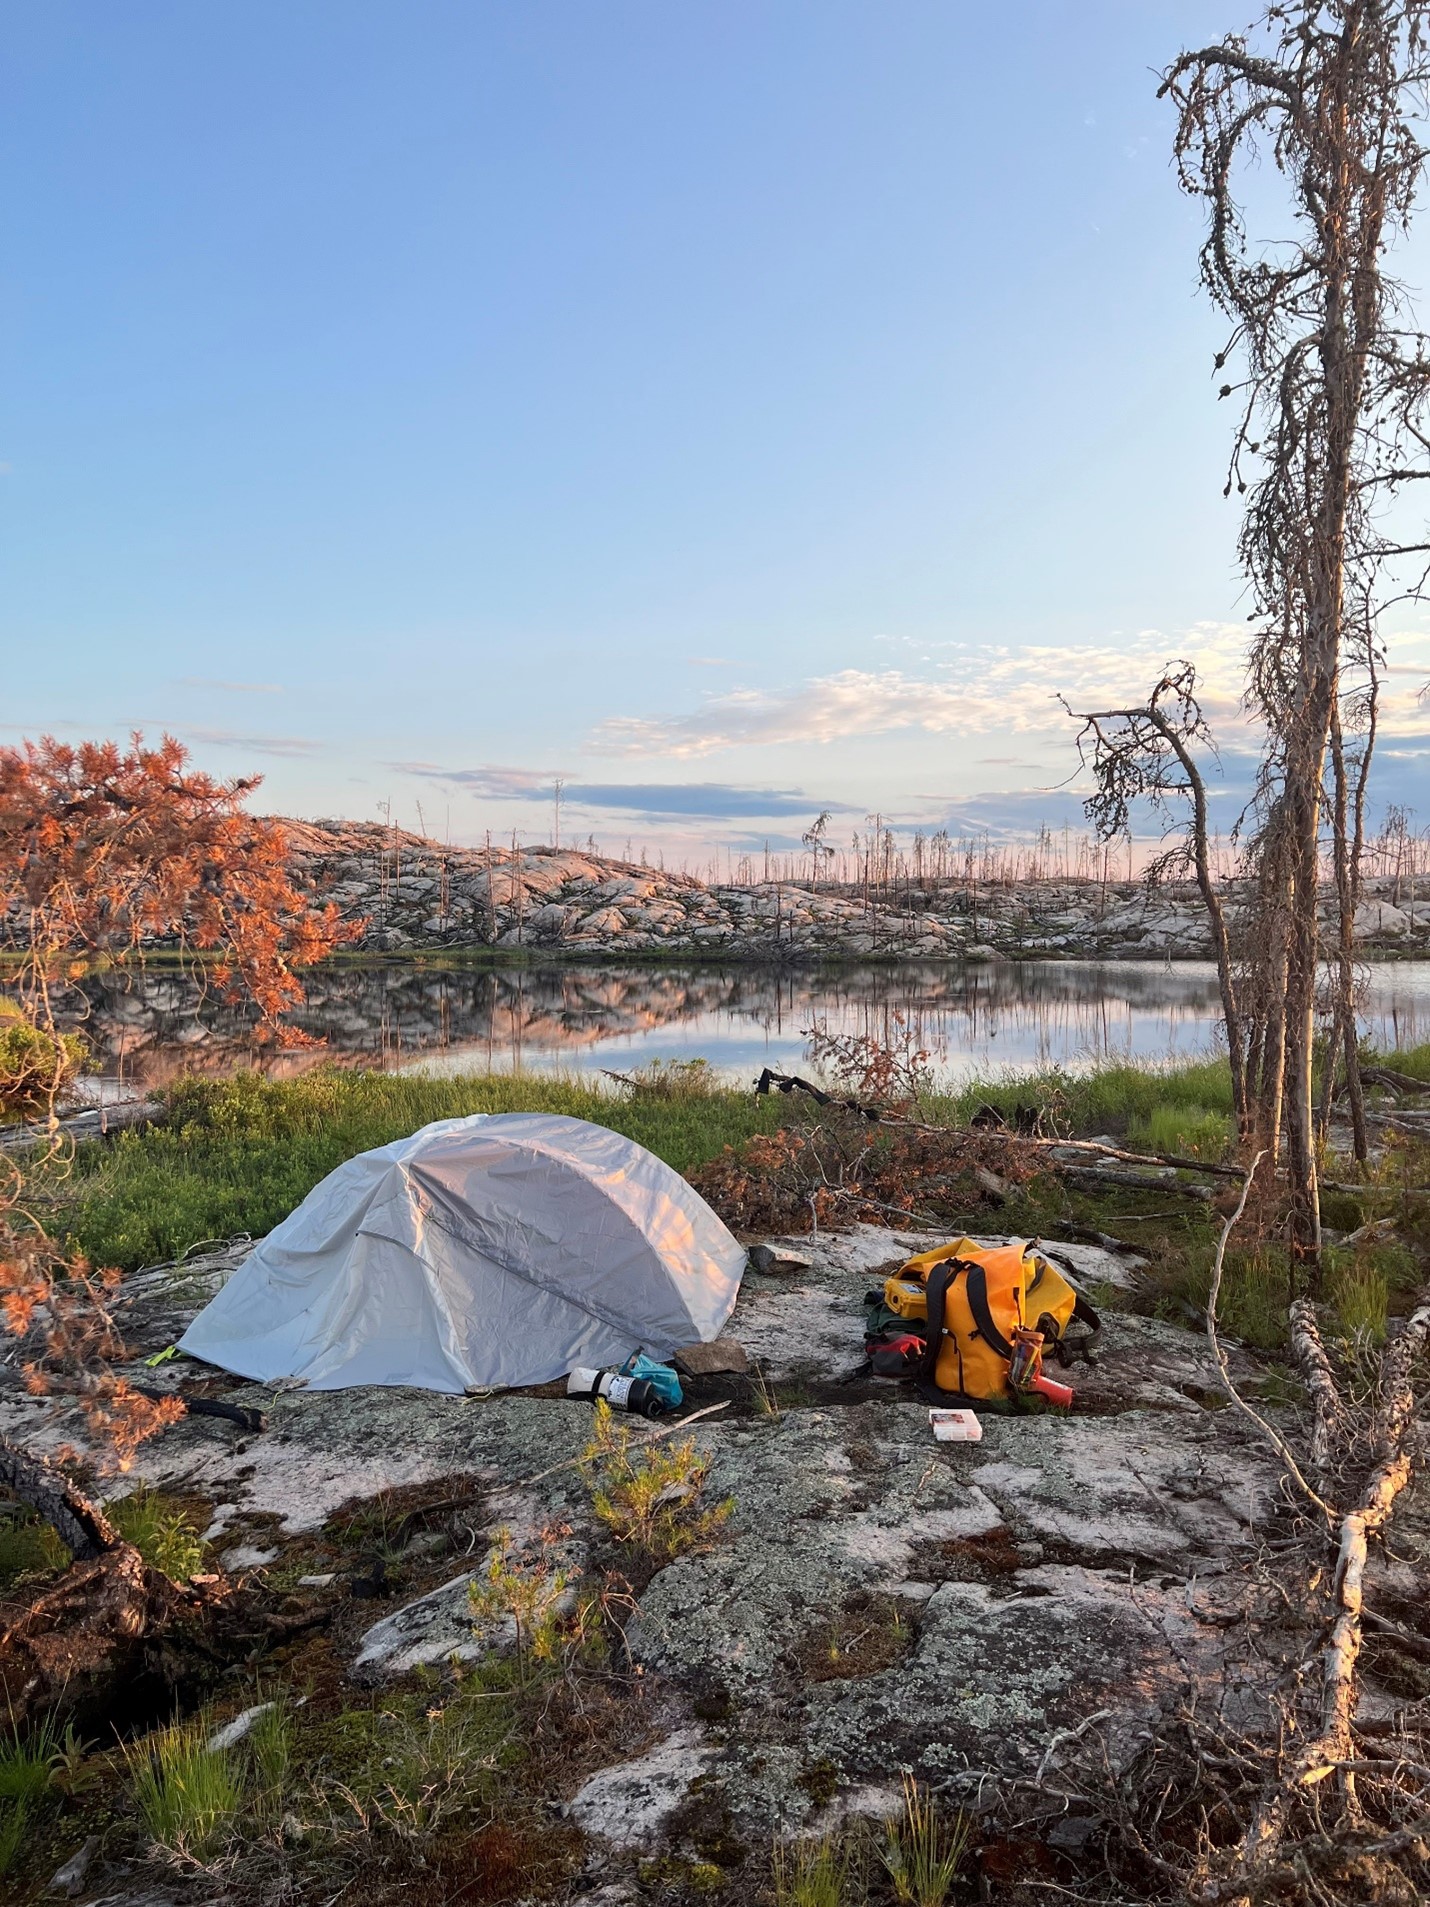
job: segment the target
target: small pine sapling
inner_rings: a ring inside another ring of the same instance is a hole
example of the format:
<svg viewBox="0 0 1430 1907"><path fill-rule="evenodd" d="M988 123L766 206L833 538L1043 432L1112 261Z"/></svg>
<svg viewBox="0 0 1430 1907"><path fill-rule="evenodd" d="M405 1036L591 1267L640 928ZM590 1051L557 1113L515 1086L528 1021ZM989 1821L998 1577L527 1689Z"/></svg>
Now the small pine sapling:
<svg viewBox="0 0 1430 1907"><path fill-rule="evenodd" d="M617 1419L603 1399L596 1401L594 1435L580 1458L596 1515L620 1544L644 1553L658 1568L687 1552L708 1547L732 1512L733 1497L707 1507L702 1499L710 1461L699 1454L693 1438L635 1443L631 1424Z"/></svg>

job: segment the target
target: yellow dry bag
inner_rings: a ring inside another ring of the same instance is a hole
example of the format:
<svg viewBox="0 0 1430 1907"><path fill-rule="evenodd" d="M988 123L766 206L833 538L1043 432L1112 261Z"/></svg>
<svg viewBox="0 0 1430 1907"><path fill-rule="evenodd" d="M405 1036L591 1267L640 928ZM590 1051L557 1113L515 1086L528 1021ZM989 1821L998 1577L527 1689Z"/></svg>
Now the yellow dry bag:
<svg viewBox="0 0 1430 1907"><path fill-rule="evenodd" d="M1006 1399L1014 1336L1020 1326L1042 1331L1045 1349L1063 1364L1075 1355L1090 1359L1101 1329L1097 1313L1034 1242L1012 1241L1005 1245L981 1246L966 1236L911 1258L884 1286L884 1304L902 1318L926 1323L927 1341L919 1376L925 1386L953 1395L983 1400ZM1066 1328L1075 1321L1088 1328L1069 1339Z"/></svg>

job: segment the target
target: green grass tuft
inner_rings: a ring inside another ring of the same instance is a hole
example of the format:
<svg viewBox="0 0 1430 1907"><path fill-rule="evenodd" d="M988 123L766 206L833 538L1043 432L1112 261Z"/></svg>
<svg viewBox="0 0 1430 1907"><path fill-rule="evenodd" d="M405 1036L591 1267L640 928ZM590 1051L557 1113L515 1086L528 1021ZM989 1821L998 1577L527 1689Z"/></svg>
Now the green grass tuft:
<svg viewBox="0 0 1430 1907"><path fill-rule="evenodd" d="M254 1719L246 1740L252 1774L254 1811L265 1824L275 1826L280 1822L292 1774L293 1758L293 1738L292 1719L285 1694L280 1690L265 1710Z"/></svg>
<svg viewBox="0 0 1430 1907"><path fill-rule="evenodd" d="M49 1717L38 1726L22 1734L12 1720L6 1732L0 1733L0 1878L11 1871L39 1812L49 1798L57 1765L64 1751L57 1724Z"/></svg>
<svg viewBox="0 0 1430 1907"><path fill-rule="evenodd" d="M1390 1289L1385 1270L1372 1253L1354 1254L1328 1253L1330 1261L1327 1289L1340 1334L1349 1341L1363 1340L1373 1345L1382 1345L1386 1338L1390 1297Z"/></svg>
<svg viewBox="0 0 1430 1907"><path fill-rule="evenodd" d="M1257 1350L1283 1350L1289 1338L1288 1310L1292 1290L1286 1253L1278 1246L1255 1245L1242 1248L1230 1246L1226 1253L1218 1304L1219 1330ZM1167 1264L1159 1282L1154 1311L1175 1323L1196 1325L1204 1314L1210 1289L1212 1248L1209 1242L1188 1248Z"/></svg>
<svg viewBox="0 0 1430 1907"><path fill-rule="evenodd" d="M1158 1118L1203 1119L1216 1113L1230 1120L1232 1107L1229 1069L1224 1059L1208 1058L1165 1068L1117 1063L1074 1074L1055 1067L1041 1074L971 1082L954 1095L934 1095L928 1104L933 1115L964 1123L980 1106L991 1105L1008 1117L1019 1107L1038 1106L1063 1130L1081 1134L1108 1132L1126 1135L1136 1123Z"/></svg>
<svg viewBox="0 0 1430 1907"><path fill-rule="evenodd" d="M70 1560L68 1552L48 1525L32 1512L19 1506L5 1505L0 1518L0 1589L8 1588L26 1577L52 1574L66 1567Z"/></svg>
<svg viewBox="0 0 1430 1907"><path fill-rule="evenodd" d="M1160 1105L1130 1121L1126 1135L1132 1149L1186 1156L1213 1163L1222 1161L1228 1153L1233 1140L1233 1123L1229 1114L1194 1104Z"/></svg>
<svg viewBox="0 0 1430 1907"><path fill-rule="evenodd" d="M888 1828L882 1856L899 1907L944 1907L952 1893L971 1840L971 1821L961 1813L950 1818L942 1812L932 1796L909 1775L905 1773L903 1815Z"/></svg>
<svg viewBox="0 0 1430 1907"><path fill-rule="evenodd" d="M225 1841L244 1800L240 1770L234 1751L206 1748L208 1725L203 1719L158 1730L128 1751L135 1804L151 1840L161 1848L200 1862L212 1856Z"/></svg>
<svg viewBox="0 0 1430 1907"><path fill-rule="evenodd" d="M856 1845L852 1840L840 1841L828 1836L819 1840L775 1844L772 1863L775 1907L845 1907L864 1895Z"/></svg>

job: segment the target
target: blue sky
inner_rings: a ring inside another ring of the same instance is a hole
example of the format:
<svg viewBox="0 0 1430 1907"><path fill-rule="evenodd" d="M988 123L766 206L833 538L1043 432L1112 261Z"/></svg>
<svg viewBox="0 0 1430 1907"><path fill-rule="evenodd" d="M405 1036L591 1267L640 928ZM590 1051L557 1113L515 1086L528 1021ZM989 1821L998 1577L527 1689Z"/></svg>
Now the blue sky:
<svg viewBox="0 0 1430 1907"><path fill-rule="evenodd" d="M4 735L172 729L215 771L266 775L261 805L281 812L393 817L456 838L549 832L551 777L565 776L567 833L685 851L796 837L820 806L851 826L876 809L906 825L1023 827L1068 813L1069 732L1050 698L1132 690L1168 654L1201 655L1229 719L1241 639L1233 506L1220 497L1227 424L1210 376L1221 329L1195 288L1199 211L1176 192L1153 68L1239 19L1226 5L837 0L501 0L0 1L5 57L0 73L0 599L8 679ZM1398 782L1411 790L1425 764L1408 719ZM1404 667L1430 650L1412 618Z"/></svg>

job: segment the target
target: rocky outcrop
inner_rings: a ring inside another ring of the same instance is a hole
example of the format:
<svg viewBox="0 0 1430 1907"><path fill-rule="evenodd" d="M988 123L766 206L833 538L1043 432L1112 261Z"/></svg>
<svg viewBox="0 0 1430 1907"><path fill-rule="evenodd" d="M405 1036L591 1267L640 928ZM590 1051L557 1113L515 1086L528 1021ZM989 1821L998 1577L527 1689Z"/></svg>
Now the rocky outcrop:
<svg viewBox="0 0 1430 1907"><path fill-rule="evenodd" d="M299 877L347 919L364 923L358 946L377 953L424 948L486 948L562 957L668 953L789 963L835 958L955 959L1101 957L1158 960L1205 957L1210 951L1203 910L1192 888L1050 879L1004 887L951 881L899 882L867 892L780 881L725 884L573 850L453 848L377 824L287 821L292 858ZM1370 881L1356 919L1357 941L1369 948L1409 950L1430 946L1430 898L1414 899L1404 881ZM1227 908L1234 925L1242 908L1234 893Z"/></svg>
<svg viewBox="0 0 1430 1907"><path fill-rule="evenodd" d="M867 1226L799 1242L802 1264L748 1275L728 1331L759 1360L764 1389L727 1379L727 1408L692 1427L711 1464L708 1490L735 1505L718 1541L659 1569L642 1588L624 1633L663 1740L574 1784L561 1800L571 1820L612 1850L767 1844L771 1831L816 1825L828 1808L887 1807L901 1765L939 1782L1032 1779L1085 1724L1097 1721L1099 1749L1115 1769L1161 1717L1189 1703L1238 1732L1261 1718L1270 1671L1260 1643L1254 1569L1279 1497L1275 1459L1225 1397L1203 1340L1168 1323L1112 1312L1101 1364L1075 1373L1079 1408L1070 1416L984 1417L981 1443L935 1444L925 1408L894 1383L842 1382L862 1359L862 1294L874 1273L927 1239ZM324 1522L343 1501L419 1483L471 1505L470 1534L410 1593L344 1632L344 1671L361 1684L502 1644L481 1633L466 1588L495 1532L577 1575L602 1540L576 1457L591 1429L587 1406L548 1392L468 1398L379 1389L309 1394L236 1389L232 1398L265 1406L268 1428L255 1437L211 1421L186 1422L139 1453L145 1479L209 1498L216 1544L259 1529L282 1570L289 1544L309 1572ZM130 1281L136 1350L167 1343L242 1256L247 1246ZM1088 1283L1127 1270L1093 1247L1055 1247ZM0 1423L30 1428L17 1383L0 1389ZM304 1576L335 1600L358 1593L330 1573ZM1235 1378L1254 1383L1251 1359L1233 1350ZM78 1426L56 1422L47 1437L73 1436Z"/></svg>

